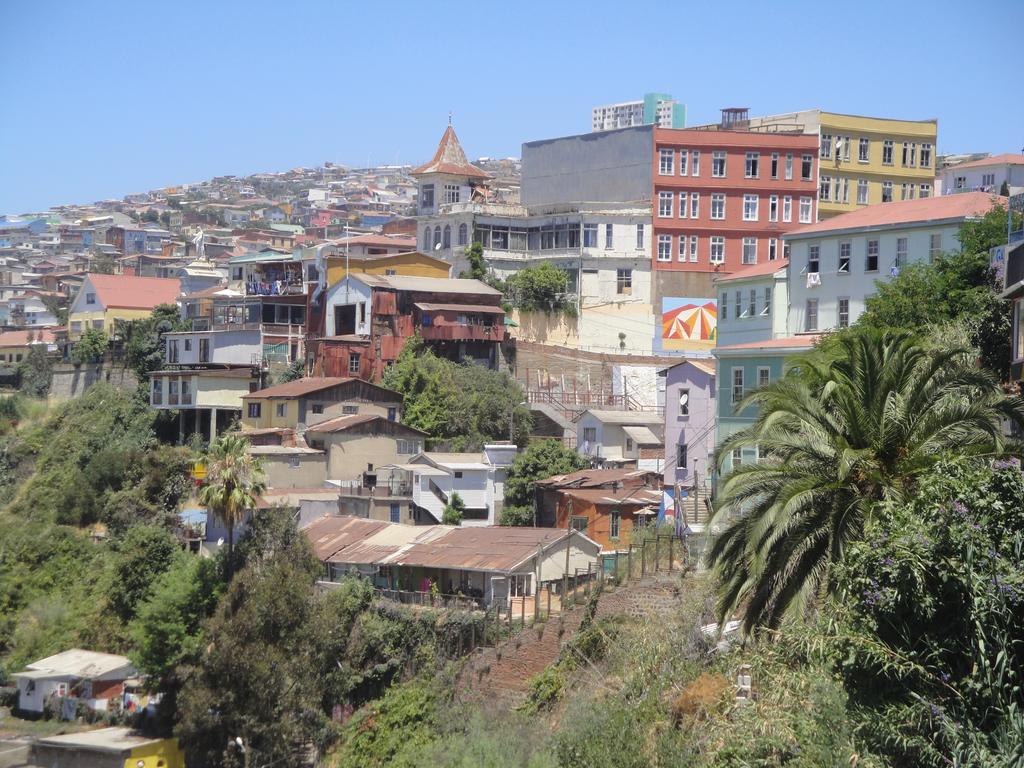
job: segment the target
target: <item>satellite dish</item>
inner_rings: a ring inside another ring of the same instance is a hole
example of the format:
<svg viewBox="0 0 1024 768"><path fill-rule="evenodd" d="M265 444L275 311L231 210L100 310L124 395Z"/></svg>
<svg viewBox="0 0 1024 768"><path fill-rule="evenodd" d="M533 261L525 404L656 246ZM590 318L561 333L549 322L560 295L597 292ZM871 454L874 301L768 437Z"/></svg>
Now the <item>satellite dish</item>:
<svg viewBox="0 0 1024 768"><path fill-rule="evenodd" d="M217 542L218 547L219 547L223 546L224 542L224 538L222 537L220 537Z"/></svg>
<svg viewBox="0 0 1024 768"><path fill-rule="evenodd" d="M688 402L689 396L688 392L682 392L679 399L680 406L685 406Z"/></svg>
<svg viewBox="0 0 1024 768"><path fill-rule="evenodd" d="M440 242L439 242L434 245L434 250L437 251L441 249L442 245Z"/></svg>

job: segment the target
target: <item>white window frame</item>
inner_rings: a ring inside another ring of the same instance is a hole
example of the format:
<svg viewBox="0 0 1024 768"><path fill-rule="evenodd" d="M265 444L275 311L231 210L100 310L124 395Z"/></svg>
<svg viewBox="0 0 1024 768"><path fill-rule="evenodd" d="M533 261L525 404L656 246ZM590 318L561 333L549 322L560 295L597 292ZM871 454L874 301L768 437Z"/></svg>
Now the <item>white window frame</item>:
<svg viewBox="0 0 1024 768"><path fill-rule="evenodd" d="M759 219L759 196L756 194L744 194L743 199L743 221L748 221L757 222Z"/></svg>
<svg viewBox="0 0 1024 768"><path fill-rule="evenodd" d="M833 136L830 134L821 133L820 137L819 158L828 160L832 158L832 146Z"/></svg>
<svg viewBox="0 0 1024 768"><path fill-rule="evenodd" d="M832 177L829 175L821 175L819 185L819 200L827 202L831 201L831 185Z"/></svg>
<svg viewBox="0 0 1024 768"><path fill-rule="evenodd" d="M757 237L743 237L742 244L742 249L741 260L743 265L753 265L757 263Z"/></svg>
<svg viewBox="0 0 1024 768"><path fill-rule="evenodd" d="M658 218L670 218L673 214L674 193L670 191L659 191L658 196Z"/></svg>
<svg viewBox="0 0 1024 768"><path fill-rule="evenodd" d="M785 180L793 180L793 173L794 157L793 153L787 153L785 159L785 172L784 176Z"/></svg>
<svg viewBox="0 0 1024 768"><path fill-rule="evenodd" d="M685 235L680 235L678 238L678 246L677 257L679 262L686 262L687 244L687 239Z"/></svg>
<svg viewBox="0 0 1024 768"><path fill-rule="evenodd" d="M679 213L678 214L679 218L686 218L688 211L688 192L684 191L680 191L678 194Z"/></svg>
<svg viewBox="0 0 1024 768"><path fill-rule="evenodd" d="M908 250L908 245L909 241L907 237L900 237L896 239L896 246L895 267L900 268L906 266L909 251Z"/></svg>
<svg viewBox="0 0 1024 768"><path fill-rule="evenodd" d="M868 238L865 244L865 272L876 272L879 270L880 256L880 240L876 238ZM872 257L874 261L874 267L870 266Z"/></svg>
<svg viewBox="0 0 1024 768"><path fill-rule="evenodd" d="M870 163L870 139L861 137L859 140L858 147L858 163Z"/></svg>
<svg viewBox="0 0 1024 768"><path fill-rule="evenodd" d="M692 192L690 196L690 218L695 219L699 218L699 214L700 192Z"/></svg>
<svg viewBox="0 0 1024 768"><path fill-rule="evenodd" d="M808 332L813 332L818 331L819 319L818 313L819 309L818 298L807 298L805 306L804 330ZM813 325L811 321L812 316L814 318Z"/></svg>
<svg viewBox="0 0 1024 768"><path fill-rule="evenodd" d="M770 384L771 376L771 369L767 366L758 366L757 371L757 385L759 389Z"/></svg>
<svg viewBox="0 0 1024 768"><path fill-rule="evenodd" d="M711 213L710 218L713 220L723 220L726 218L727 196L725 193L712 193L711 198ZM720 214L716 215L716 208L720 208L719 213Z"/></svg>
<svg viewBox="0 0 1024 768"><path fill-rule="evenodd" d="M743 399L744 393L744 367L732 367L731 372L731 402L734 406Z"/></svg>
<svg viewBox="0 0 1024 768"><path fill-rule="evenodd" d="M745 171L744 178L751 179L758 179L760 167L760 153L756 151L747 151L745 154Z"/></svg>
<svg viewBox="0 0 1024 768"><path fill-rule="evenodd" d="M777 260L778 256L778 238L769 238L768 243L768 260L773 261Z"/></svg>
<svg viewBox="0 0 1024 768"><path fill-rule="evenodd" d="M716 150L712 152L712 178L727 178L727 152L722 150ZM719 168L721 171L719 174Z"/></svg>
<svg viewBox="0 0 1024 768"><path fill-rule="evenodd" d="M769 195L769 205L768 222L778 222L779 214L779 195Z"/></svg>
<svg viewBox="0 0 1024 768"><path fill-rule="evenodd" d="M857 205L867 205L869 198L869 182L865 179L857 179Z"/></svg>
<svg viewBox="0 0 1024 768"><path fill-rule="evenodd" d="M689 261L695 264L698 260L698 251L699 245L698 235L689 235ZM680 236L680 240L682 240L684 236Z"/></svg>
<svg viewBox="0 0 1024 768"><path fill-rule="evenodd" d="M688 165L689 151L685 149L681 149L679 152L679 176L687 176L688 172Z"/></svg>
<svg viewBox="0 0 1024 768"><path fill-rule="evenodd" d="M849 327L850 311L849 297L843 296L837 298L837 328L844 328ZM844 301L845 303L845 313L844 310Z"/></svg>
<svg viewBox="0 0 1024 768"><path fill-rule="evenodd" d="M701 154L699 150L691 150L691 162L690 175L695 178L700 176L700 156Z"/></svg>
<svg viewBox="0 0 1024 768"><path fill-rule="evenodd" d="M770 178L776 181L779 177L778 173L779 169L780 153L774 151L771 155Z"/></svg>
<svg viewBox="0 0 1024 768"><path fill-rule="evenodd" d="M671 149L659 148L659 175L674 175L674 159L675 151Z"/></svg>
<svg viewBox="0 0 1024 768"><path fill-rule="evenodd" d="M799 223L811 223L813 219L813 209L812 198L807 196L801 196L799 200Z"/></svg>
<svg viewBox="0 0 1024 768"><path fill-rule="evenodd" d="M724 236L716 236L710 236L710 242L709 261L713 264L720 264L725 262L726 258L725 250L726 246L726 242Z"/></svg>
<svg viewBox="0 0 1024 768"><path fill-rule="evenodd" d="M657 240L657 254L656 258L658 262L671 262L672 242L672 236L667 234L659 234Z"/></svg>
<svg viewBox="0 0 1024 768"><path fill-rule="evenodd" d="M783 197L782 218L783 223L788 223L792 222L792 197L787 195Z"/></svg>
<svg viewBox="0 0 1024 768"><path fill-rule="evenodd" d="M645 248L645 225L639 222L636 226L636 250L642 250Z"/></svg>

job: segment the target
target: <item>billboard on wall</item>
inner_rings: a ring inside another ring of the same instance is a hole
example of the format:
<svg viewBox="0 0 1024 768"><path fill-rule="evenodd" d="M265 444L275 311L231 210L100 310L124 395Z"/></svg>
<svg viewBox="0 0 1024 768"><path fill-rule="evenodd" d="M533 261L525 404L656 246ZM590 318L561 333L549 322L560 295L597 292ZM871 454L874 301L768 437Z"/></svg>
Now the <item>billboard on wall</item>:
<svg viewBox="0 0 1024 768"><path fill-rule="evenodd" d="M701 352L710 353L716 345L717 335L717 299L664 297L662 301L662 309L660 327L656 343L659 352Z"/></svg>

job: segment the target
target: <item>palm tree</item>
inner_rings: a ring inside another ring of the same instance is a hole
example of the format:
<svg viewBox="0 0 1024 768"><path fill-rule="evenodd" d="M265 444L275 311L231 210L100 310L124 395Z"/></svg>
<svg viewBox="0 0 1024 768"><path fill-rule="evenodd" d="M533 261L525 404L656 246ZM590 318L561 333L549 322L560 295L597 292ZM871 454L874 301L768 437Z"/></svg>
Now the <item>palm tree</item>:
<svg viewBox="0 0 1024 768"><path fill-rule="evenodd" d="M224 523L228 534L228 570L229 576L233 565L234 529L241 521L247 510L254 509L257 497L266 489L264 474L261 461L247 453L248 441L236 435L226 435L212 441L206 454L207 475L199 494L200 503L204 504L208 511Z"/></svg>
<svg viewBox="0 0 1024 768"><path fill-rule="evenodd" d="M829 579L830 563L842 558L844 545L861 534L865 520L878 502L905 500L919 478L946 452L979 456L1017 452L1001 433L1000 416L1024 423L1024 401L1006 397L992 375L970 364L967 349L927 349L905 332L858 330L841 333L825 348L796 359L787 376L748 395L736 408L759 407L758 417L751 426L726 438L718 448L720 461L737 448L759 446L762 461L735 469L725 478L711 526L721 528L708 556L720 579L718 610L723 621L741 609L744 634L759 626L776 627L786 616L803 614L811 597L834 588Z"/></svg>

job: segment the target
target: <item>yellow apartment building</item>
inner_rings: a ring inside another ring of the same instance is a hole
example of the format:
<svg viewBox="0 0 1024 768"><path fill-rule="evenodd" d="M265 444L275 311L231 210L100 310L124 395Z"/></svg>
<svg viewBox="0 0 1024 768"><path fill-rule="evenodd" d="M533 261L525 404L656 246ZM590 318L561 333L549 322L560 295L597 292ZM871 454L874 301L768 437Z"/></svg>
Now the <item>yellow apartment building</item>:
<svg viewBox="0 0 1024 768"><path fill-rule="evenodd" d="M749 119L751 130L793 130L802 128L804 132L818 134L820 141L819 184L818 207L820 220L878 203L933 196L936 173L937 120L905 120L841 114L816 109Z"/></svg>

